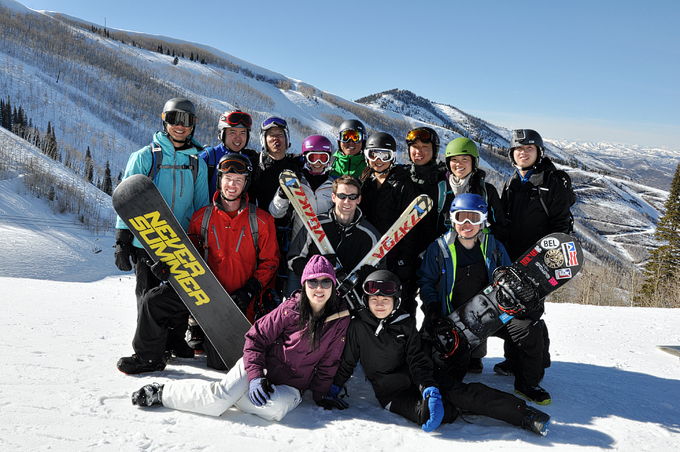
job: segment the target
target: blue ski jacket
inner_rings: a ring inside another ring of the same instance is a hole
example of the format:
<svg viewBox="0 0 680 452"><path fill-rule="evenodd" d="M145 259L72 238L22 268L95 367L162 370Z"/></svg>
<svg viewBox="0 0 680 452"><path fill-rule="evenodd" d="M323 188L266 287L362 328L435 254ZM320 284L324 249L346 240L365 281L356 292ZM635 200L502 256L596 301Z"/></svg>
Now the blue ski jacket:
<svg viewBox="0 0 680 452"><path fill-rule="evenodd" d="M161 168L155 176L154 182L181 225L187 232L193 212L209 204L207 174L207 166L202 159L198 158L198 173L195 181L192 169ZM192 139L192 147L180 150L176 150L168 137L162 132L155 132L152 143L161 147L163 155L162 166L174 166L191 165L190 155L197 155L203 147L196 141ZM128 160L123 179L135 174L141 174L146 175L153 174L154 159L150 144L132 154ZM116 224L116 229L128 229L122 219L118 216ZM133 242L134 247L142 248L141 243L135 238Z"/></svg>
<svg viewBox="0 0 680 452"><path fill-rule="evenodd" d="M450 296L454 289L456 266L456 258L451 252L457 236L456 230L451 230L429 245L424 256L421 267L417 272L420 296L425 308L431 303L439 302L442 308L442 316L448 316L454 309L450 302ZM512 263L503 245L490 234L485 232L480 235L479 241L490 281L494 270L499 266L508 266Z"/></svg>

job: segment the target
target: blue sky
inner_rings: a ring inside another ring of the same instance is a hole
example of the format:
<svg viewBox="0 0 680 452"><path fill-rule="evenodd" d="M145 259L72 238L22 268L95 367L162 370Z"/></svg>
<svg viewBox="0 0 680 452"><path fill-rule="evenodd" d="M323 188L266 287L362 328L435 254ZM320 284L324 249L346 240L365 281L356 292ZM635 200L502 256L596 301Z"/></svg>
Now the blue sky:
<svg viewBox="0 0 680 452"><path fill-rule="evenodd" d="M21 0L24 5L32 9L58 11L109 27L163 35L209 45L243 59L351 100L394 88L407 89L436 102L451 105L506 128L534 128L546 138L580 141L611 141L680 150L680 0L625 1L596 0L532 1L490 0L397 2L391 1L357 1L329 2L306 0L268 1L169 0L157 2L119 0L115 2L60 0Z"/></svg>

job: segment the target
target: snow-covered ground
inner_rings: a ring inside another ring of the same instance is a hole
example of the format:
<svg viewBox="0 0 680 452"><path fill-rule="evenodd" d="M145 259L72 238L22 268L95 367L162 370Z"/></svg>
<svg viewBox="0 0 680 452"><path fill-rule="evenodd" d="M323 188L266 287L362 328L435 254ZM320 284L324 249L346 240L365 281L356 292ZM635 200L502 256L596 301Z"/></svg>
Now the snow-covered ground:
<svg viewBox="0 0 680 452"><path fill-rule="evenodd" d="M680 440L680 360L656 349L655 344L680 344L680 310L621 308L550 304L545 317L550 329L553 364L542 384L552 395L553 403L543 408L553 419L547 438L487 418L469 415L426 435L418 426L381 409L360 372L349 383L348 411L322 411L306 394L303 404L277 424L233 409L217 419L156 407L146 410L131 405L130 393L145 384L186 378L221 379L221 373L205 368L205 357L174 362L162 372L128 377L115 369L117 358L132 354L131 343L136 319L133 275L120 273L113 264L112 234L95 236L74 226L70 216L54 215L42 201L18 194L22 186L18 178L0 181L0 282L2 288L0 406L0 451L27 451L46 450L69 451L306 450L310 451L447 450L485 451L492 450L532 450L548 446L560 450L676 451ZM513 379L496 375L490 369L501 360L502 347L499 339L491 339L484 373L469 379L511 392ZM94 254L97 239L102 251Z"/></svg>

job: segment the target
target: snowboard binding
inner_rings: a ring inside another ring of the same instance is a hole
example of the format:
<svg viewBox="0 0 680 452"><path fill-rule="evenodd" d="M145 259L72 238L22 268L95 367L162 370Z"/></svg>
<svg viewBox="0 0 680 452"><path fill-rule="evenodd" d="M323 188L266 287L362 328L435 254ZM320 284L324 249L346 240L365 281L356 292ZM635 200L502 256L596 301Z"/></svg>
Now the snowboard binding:
<svg viewBox="0 0 680 452"><path fill-rule="evenodd" d="M458 331L452 320L447 317L443 317L438 320L432 331L432 335L434 339L435 349L439 352L441 361L453 360L454 361L468 361L470 352L469 344L464 334Z"/></svg>
<svg viewBox="0 0 680 452"><path fill-rule="evenodd" d="M540 299L539 293L537 288L529 278L523 275L512 267L498 267L493 274L493 286L499 288L496 292L496 300L500 309L507 314L514 316L533 311L538 306Z"/></svg>

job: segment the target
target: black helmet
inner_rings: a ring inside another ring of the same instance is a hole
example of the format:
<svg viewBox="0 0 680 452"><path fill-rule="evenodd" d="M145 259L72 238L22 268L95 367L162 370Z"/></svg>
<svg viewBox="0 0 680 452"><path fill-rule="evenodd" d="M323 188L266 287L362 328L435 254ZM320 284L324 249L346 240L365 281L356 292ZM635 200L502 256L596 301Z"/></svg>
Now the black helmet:
<svg viewBox="0 0 680 452"><path fill-rule="evenodd" d="M435 160L439 152L440 144L440 140L437 133L433 128L427 127L418 127L409 131L406 137L406 142L409 147L416 141L414 140L419 140L424 143L432 143L433 153L433 160Z"/></svg>
<svg viewBox="0 0 680 452"><path fill-rule="evenodd" d="M174 125L180 122L186 127L191 126L192 130L185 142L190 142L193 136L195 129L195 125L197 122L197 117L195 105L188 98L172 98L165 103L162 113L162 118L163 130L167 135L167 125L169 124Z"/></svg>
<svg viewBox="0 0 680 452"><path fill-rule="evenodd" d="M368 306L368 297L371 295L377 295L392 296L394 299L394 309L395 311L400 307L401 303L402 288L400 279L393 272L386 270L378 270L371 273L365 280L363 284L363 297L365 306Z"/></svg>
<svg viewBox="0 0 680 452"><path fill-rule="evenodd" d="M378 132L371 135L366 142L366 149L382 149L391 150L396 153L397 149L397 145L395 140L390 134L382 132Z"/></svg>
<svg viewBox="0 0 680 452"><path fill-rule="evenodd" d="M358 131L361 135L360 140L358 140L362 142L362 150L365 149L367 134L366 128L361 121L352 119L350 120L344 120L340 125L338 129L338 149L340 149L340 143L343 142L343 132L349 130Z"/></svg>
<svg viewBox="0 0 680 452"><path fill-rule="evenodd" d="M253 167L249 158L239 153L226 153L220 160L216 168L218 175L216 185L216 190L220 192L220 196L224 197L221 193L221 184L222 174L227 173L234 173L246 175L246 179L240 198L246 195L252 179ZM234 201L232 200L226 199L229 201Z"/></svg>
<svg viewBox="0 0 680 452"><path fill-rule="evenodd" d="M544 155L544 144L541 135L532 129L518 129L512 131L512 135L509 148L509 157L513 166L515 163L513 156L513 151L516 147L528 145L535 145L538 150L538 156L536 162L536 164L540 162Z"/></svg>

